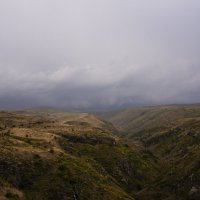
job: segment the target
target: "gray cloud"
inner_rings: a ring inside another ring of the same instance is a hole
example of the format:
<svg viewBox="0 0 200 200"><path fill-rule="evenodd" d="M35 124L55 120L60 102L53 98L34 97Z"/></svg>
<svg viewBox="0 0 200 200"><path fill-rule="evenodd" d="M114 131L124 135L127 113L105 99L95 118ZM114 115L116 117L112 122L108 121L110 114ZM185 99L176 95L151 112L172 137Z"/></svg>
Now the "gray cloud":
<svg viewBox="0 0 200 200"><path fill-rule="evenodd" d="M200 60L199 56L200 48L200 28L198 24L200 4L199 0L173 0L163 1L153 0L149 1L141 0L103 0L99 1L87 0L56 0L29 0L9 0L0 2L0 108L11 108L35 106L48 106L72 108L106 108L137 104L185 103L200 102Z"/></svg>

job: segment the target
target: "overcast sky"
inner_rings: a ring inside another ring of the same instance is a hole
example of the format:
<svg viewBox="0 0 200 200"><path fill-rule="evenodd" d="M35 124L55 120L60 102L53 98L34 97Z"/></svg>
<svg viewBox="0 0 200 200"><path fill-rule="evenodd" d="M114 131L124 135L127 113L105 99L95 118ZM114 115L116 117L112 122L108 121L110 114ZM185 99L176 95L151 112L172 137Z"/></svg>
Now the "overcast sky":
<svg viewBox="0 0 200 200"><path fill-rule="evenodd" d="M132 105L180 103L187 103L200 102L200 0L194 0L27 0L0 0L0 108L16 108L46 106L61 107L77 109L88 108L108 108Z"/></svg>

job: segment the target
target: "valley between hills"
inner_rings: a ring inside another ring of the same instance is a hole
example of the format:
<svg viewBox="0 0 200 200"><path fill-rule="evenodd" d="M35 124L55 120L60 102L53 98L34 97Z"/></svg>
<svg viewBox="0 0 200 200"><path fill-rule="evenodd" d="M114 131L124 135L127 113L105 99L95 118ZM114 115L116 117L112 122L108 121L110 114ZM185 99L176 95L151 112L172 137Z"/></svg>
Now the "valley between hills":
<svg viewBox="0 0 200 200"><path fill-rule="evenodd" d="M98 113L74 113L64 112L48 109L37 109L18 111L0 111L0 199L5 200L63 200L169 200L200 200L200 105L172 105L170 106L140 107L110 112Z"/></svg>

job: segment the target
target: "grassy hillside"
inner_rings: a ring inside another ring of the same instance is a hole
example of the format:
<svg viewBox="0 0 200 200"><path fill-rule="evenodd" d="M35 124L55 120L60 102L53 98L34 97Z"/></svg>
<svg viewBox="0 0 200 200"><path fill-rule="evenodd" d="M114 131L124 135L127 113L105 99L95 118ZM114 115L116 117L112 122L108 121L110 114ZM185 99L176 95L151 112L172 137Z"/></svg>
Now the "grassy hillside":
<svg viewBox="0 0 200 200"><path fill-rule="evenodd" d="M67 113L51 110L30 110L14 112L0 112L0 199L31 200L39 199L44 200L66 199L71 200L86 200L90 199L109 200L134 200L186 200L200 200L200 106L196 105L186 106L165 106L136 108L101 114L108 122L88 113Z"/></svg>
<svg viewBox="0 0 200 200"><path fill-rule="evenodd" d="M39 112L32 111L14 112L0 112L0 199L12 199L14 200L21 199L36 200L34 199L47 200L63 199L70 200L111 200L132 200L137 198L137 193L150 185L157 175L157 169L154 162L145 157L146 153L141 155L137 150L135 146L126 142L113 134L117 131L112 125L93 116L85 113L67 113L43 111Z"/></svg>
<svg viewBox="0 0 200 200"><path fill-rule="evenodd" d="M140 143L146 151L150 151L158 160L158 165L160 169L160 176L158 176L156 181L149 187L139 192L140 199L200 199L200 105L193 105L177 106L173 106L168 106L148 107L128 109L111 113L106 113L101 115L106 119L113 123L120 130L120 134L130 139L135 142L136 141Z"/></svg>
<svg viewBox="0 0 200 200"><path fill-rule="evenodd" d="M184 106L178 105L170 106L165 106L145 107L133 108L112 112L104 113L100 114L101 117L111 122L116 127L120 130L122 134L130 138L141 138L141 136L147 135L152 133L154 134L158 132L169 130L169 128L174 128L190 121L194 121L200 119L200 105L182 105Z"/></svg>

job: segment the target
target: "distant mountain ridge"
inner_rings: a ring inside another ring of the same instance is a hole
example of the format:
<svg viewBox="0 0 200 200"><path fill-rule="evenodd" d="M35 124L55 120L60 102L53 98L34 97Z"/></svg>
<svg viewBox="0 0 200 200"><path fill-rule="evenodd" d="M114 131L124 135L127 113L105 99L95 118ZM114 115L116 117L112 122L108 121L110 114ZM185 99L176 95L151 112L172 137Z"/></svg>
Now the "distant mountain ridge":
<svg viewBox="0 0 200 200"><path fill-rule="evenodd" d="M155 106L139 107L133 108L129 108L122 110L117 111L100 113L99 116L106 120L111 122L114 125L128 137L137 137L138 134L140 138L140 131L142 135L149 130L156 128L160 128L163 130L167 130L170 126L170 128L175 127L179 124L183 123L183 119L185 121L190 118L196 118L200 117L200 104L192 104L190 105L177 105Z"/></svg>
<svg viewBox="0 0 200 200"><path fill-rule="evenodd" d="M158 164L161 173L157 180L152 188L149 188L140 192L140 199L182 199L200 200L200 107L199 103L194 105L179 105L163 106L147 107L133 108L112 112L104 113L100 116L113 123L118 128L120 135L134 142L136 141L140 143L143 148L151 152L158 160ZM153 192L157 190L157 193Z"/></svg>

